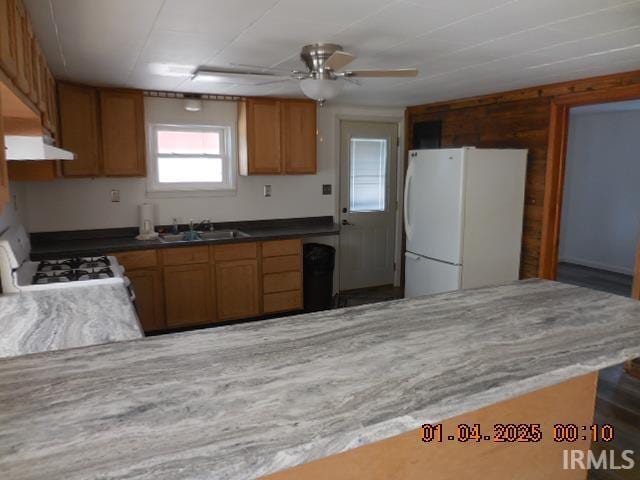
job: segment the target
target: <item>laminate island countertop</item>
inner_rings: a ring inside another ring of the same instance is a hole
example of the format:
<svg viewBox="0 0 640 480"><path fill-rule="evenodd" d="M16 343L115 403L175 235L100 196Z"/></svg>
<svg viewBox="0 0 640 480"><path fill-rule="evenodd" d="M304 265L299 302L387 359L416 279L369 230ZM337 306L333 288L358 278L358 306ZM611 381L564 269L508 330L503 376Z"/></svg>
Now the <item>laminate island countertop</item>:
<svg viewBox="0 0 640 480"><path fill-rule="evenodd" d="M118 341L137 339L144 337L128 293L123 285L106 285L73 288L61 288L12 294L0 295L0 357L8 357L48 351L88 346Z"/></svg>
<svg viewBox="0 0 640 480"><path fill-rule="evenodd" d="M440 421L614 365L640 355L640 302L569 285L536 280L498 286L157 337L134 341L0 360L0 470L6 478L17 479L252 479L417 429L424 423Z"/></svg>

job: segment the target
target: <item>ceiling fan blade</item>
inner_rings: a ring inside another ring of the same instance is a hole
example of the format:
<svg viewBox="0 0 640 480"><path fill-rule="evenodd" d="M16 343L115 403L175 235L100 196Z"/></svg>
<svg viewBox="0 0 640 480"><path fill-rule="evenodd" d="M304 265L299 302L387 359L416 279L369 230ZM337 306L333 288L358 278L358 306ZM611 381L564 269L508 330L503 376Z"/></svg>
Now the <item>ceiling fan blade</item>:
<svg viewBox="0 0 640 480"><path fill-rule="evenodd" d="M418 69L410 68L404 69L376 70L360 70L350 71L344 72L345 77L370 78L395 77L413 77L417 76L419 72Z"/></svg>
<svg viewBox="0 0 640 480"><path fill-rule="evenodd" d="M338 78L340 78L343 80L344 80L357 86L361 86L361 82L358 80L357 79L345 76L342 76Z"/></svg>
<svg viewBox="0 0 640 480"><path fill-rule="evenodd" d="M284 78L282 79L281 79L265 82L253 84L253 85L257 86L261 86L274 84L292 81L293 80L297 80L293 78Z"/></svg>
<svg viewBox="0 0 640 480"><path fill-rule="evenodd" d="M355 60L355 55L342 51L335 51L323 64L324 68L330 69L336 72Z"/></svg>
<svg viewBox="0 0 640 480"><path fill-rule="evenodd" d="M192 80L197 81L205 81L223 83L230 83L252 85L259 83L265 80L269 81L279 79L289 79L289 75L277 75L270 73L265 73L247 72L211 69L198 69L193 75Z"/></svg>
<svg viewBox="0 0 640 480"><path fill-rule="evenodd" d="M292 70L280 68L267 67L249 64L237 63L230 63L231 66L250 69L254 72L279 72L283 74L290 74Z"/></svg>

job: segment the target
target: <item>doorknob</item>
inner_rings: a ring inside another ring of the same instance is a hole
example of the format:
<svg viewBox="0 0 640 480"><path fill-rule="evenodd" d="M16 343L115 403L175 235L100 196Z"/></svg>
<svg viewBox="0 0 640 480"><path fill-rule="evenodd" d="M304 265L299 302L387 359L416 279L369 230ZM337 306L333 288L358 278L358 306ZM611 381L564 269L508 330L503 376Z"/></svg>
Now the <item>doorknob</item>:
<svg viewBox="0 0 640 480"><path fill-rule="evenodd" d="M345 219L343 220L342 221L342 225L347 226L353 226L354 224Z"/></svg>

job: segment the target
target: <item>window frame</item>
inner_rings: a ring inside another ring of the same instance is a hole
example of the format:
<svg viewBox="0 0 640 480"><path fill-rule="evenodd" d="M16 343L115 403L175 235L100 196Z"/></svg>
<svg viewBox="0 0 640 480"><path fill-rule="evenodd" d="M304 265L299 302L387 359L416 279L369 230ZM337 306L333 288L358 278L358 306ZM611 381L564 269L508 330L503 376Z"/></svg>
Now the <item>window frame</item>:
<svg viewBox="0 0 640 480"><path fill-rule="evenodd" d="M235 194L236 190L237 168L235 160L235 146L233 140L233 127L228 125L152 123L148 126L149 136L148 171L147 192L151 194L186 194L215 195ZM171 183L159 181L159 160L161 158L221 158L223 182L181 182ZM218 132L220 136L220 154L163 154L158 151L158 131L195 132Z"/></svg>
<svg viewBox="0 0 640 480"><path fill-rule="evenodd" d="M349 138L349 156L350 160L349 171L349 208L349 213L359 214L360 213L385 213L389 211L391 207L390 190L391 156L390 147L390 139L386 137L383 138L375 136L354 136ZM380 150L384 153L384 183L382 192L384 196L383 201L383 209L372 209L353 210L352 200L355 187L353 174L354 150L354 141L366 141L384 143L384 148Z"/></svg>

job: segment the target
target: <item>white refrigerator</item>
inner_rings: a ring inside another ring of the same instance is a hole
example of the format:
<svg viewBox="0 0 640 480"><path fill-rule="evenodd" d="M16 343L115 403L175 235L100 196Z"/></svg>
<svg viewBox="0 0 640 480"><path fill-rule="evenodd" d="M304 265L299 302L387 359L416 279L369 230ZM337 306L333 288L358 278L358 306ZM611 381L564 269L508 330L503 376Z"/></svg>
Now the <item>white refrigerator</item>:
<svg viewBox="0 0 640 480"><path fill-rule="evenodd" d="M519 278L527 155L527 150L499 149L480 149L467 147L458 149L410 150L404 197L404 221L407 242L405 256L405 297L409 298L423 295L508 282Z"/></svg>

